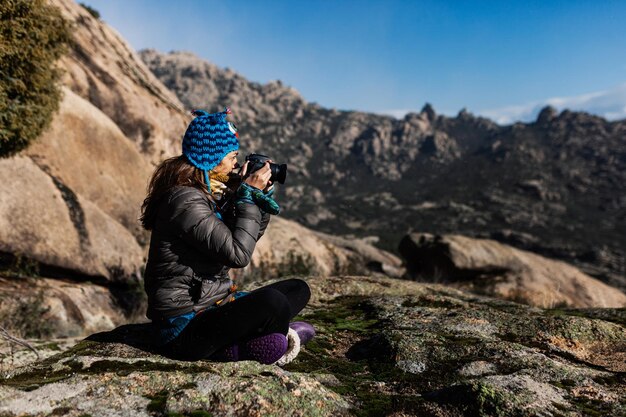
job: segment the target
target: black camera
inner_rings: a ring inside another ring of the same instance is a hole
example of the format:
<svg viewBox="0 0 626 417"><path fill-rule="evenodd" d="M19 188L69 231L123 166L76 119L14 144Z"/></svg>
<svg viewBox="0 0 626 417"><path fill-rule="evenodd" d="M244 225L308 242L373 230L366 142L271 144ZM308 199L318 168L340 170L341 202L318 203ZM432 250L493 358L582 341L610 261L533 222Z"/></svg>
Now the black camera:
<svg viewBox="0 0 626 417"><path fill-rule="evenodd" d="M270 158L267 156L259 154L250 154L246 156L245 160L249 161L246 176L247 177L252 173L262 168L265 164ZM284 184L286 178L287 170L287 164L277 164L270 162L269 164L271 172L271 177L269 181L276 182Z"/></svg>

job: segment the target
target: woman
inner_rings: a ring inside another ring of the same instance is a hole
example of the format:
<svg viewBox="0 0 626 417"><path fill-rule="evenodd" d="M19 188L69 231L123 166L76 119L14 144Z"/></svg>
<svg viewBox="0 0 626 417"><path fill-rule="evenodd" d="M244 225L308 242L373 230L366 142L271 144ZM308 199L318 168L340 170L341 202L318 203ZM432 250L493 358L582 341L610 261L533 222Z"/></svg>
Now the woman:
<svg viewBox="0 0 626 417"><path fill-rule="evenodd" d="M300 347L314 336L315 332L310 324L303 322L288 322L303 309L310 297L310 289L304 281L296 279L286 280L262 287L249 293L238 292L228 274L229 268L243 268L249 263L257 241L263 235L272 214L278 214L279 206L272 198L273 190L269 162L241 182L247 171L247 161L241 170L241 175L235 174L239 144L236 126L226 120L229 108L222 112L211 114L201 110L194 111L195 118L189 125L183 138L182 155L166 160L159 165L152 176L142 208L141 222L144 228L152 231L144 284L148 297L147 317L153 321L158 344L167 355L186 360L209 358L219 360L256 360L263 363L287 364L297 355ZM225 200L231 200L230 208L223 210L217 207Z"/></svg>

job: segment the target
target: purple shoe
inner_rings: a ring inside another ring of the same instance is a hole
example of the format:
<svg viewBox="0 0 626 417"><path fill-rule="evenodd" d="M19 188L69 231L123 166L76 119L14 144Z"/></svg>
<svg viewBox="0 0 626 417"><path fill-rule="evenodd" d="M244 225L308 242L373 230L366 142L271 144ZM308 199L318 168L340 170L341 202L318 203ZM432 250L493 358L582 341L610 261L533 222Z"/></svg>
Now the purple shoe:
<svg viewBox="0 0 626 417"><path fill-rule="evenodd" d="M248 341L239 347L240 360L253 360L265 364L272 364L279 360L286 352L288 348L288 341L286 336L280 333L273 333L268 335L255 338Z"/></svg>
<svg viewBox="0 0 626 417"><path fill-rule="evenodd" d="M219 350L208 357L209 359L220 362L234 362L239 360L239 345L235 344Z"/></svg>
<svg viewBox="0 0 626 417"><path fill-rule="evenodd" d="M284 355L288 347L288 341L286 336L280 333L274 333L261 336L240 344L235 344L222 349L210 356L210 359L223 362L231 362L245 360L253 360L265 364L273 364Z"/></svg>
<svg viewBox="0 0 626 417"><path fill-rule="evenodd" d="M316 333L314 327L310 324L306 322L302 321L297 321L289 324L290 328L296 331L300 339L300 345L304 345L310 341L314 337Z"/></svg>

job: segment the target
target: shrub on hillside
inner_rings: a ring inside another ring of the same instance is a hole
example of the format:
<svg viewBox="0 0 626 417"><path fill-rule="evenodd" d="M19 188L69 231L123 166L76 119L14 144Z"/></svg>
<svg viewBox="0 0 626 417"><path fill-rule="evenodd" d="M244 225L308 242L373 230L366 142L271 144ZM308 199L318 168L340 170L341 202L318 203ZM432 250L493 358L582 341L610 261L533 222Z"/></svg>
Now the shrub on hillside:
<svg viewBox="0 0 626 417"><path fill-rule="evenodd" d="M97 10L92 7L88 5L83 3L79 3L80 7L81 6L88 12L96 19L100 19L101 15L100 14Z"/></svg>
<svg viewBox="0 0 626 417"><path fill-rule="evenodd" d="M47 4L44 0L2 0L0 4L0 157L10 156L27 147L49 124L54 113L58 110L61 92L57 83L62 72L55 65L56 60L65 53L71 37L70 23L62 17L58 8Z"/></svg>

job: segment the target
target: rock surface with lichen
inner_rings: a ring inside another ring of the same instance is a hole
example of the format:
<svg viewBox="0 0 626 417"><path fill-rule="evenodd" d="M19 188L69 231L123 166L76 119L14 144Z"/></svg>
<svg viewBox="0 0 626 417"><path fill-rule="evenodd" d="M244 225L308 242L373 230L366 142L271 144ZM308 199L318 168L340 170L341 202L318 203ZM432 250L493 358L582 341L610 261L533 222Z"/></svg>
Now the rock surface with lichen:
<svg viewBox="0 0 626 417"><path fill-rule="evenodd" d="M312 299L298 317L314 323L318 333L293 362L281 368L248 361L233 363L175 361L156 354L145 344L147 325L127 325L110 332L96 334L67 350L18 368L5 370L0 385L0 415L95 415L110 416L133 415L157 416L172 415L218 416L237 415L366 415L483 416L590 416L623 415L626 411L623 393L626 388L626 315L623 309L543 309L471 294L439 285L397 280L382 276L305 277L312 290Z"/></svg>

